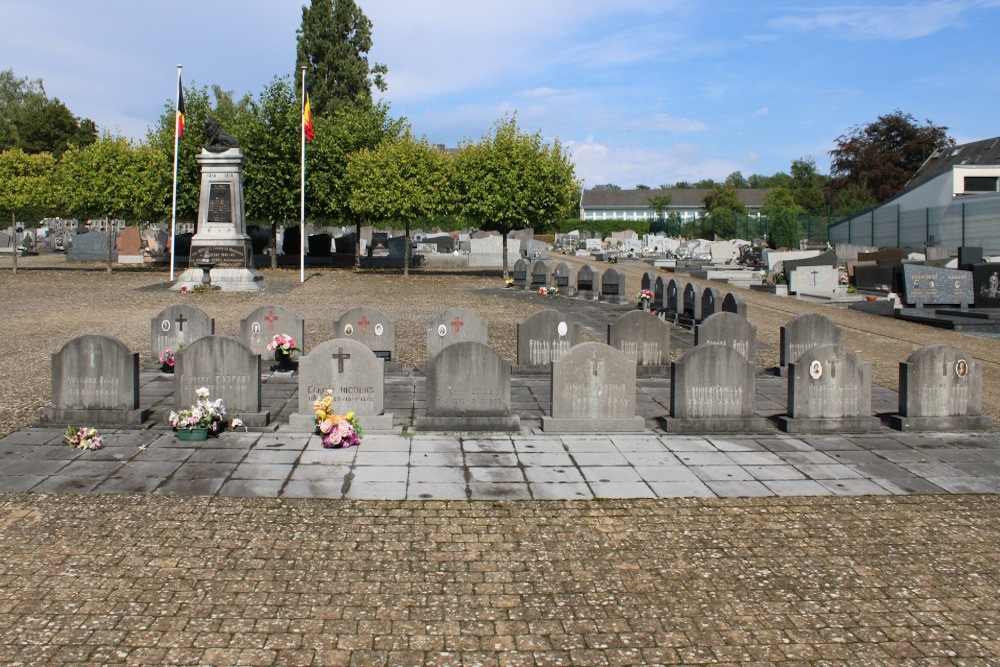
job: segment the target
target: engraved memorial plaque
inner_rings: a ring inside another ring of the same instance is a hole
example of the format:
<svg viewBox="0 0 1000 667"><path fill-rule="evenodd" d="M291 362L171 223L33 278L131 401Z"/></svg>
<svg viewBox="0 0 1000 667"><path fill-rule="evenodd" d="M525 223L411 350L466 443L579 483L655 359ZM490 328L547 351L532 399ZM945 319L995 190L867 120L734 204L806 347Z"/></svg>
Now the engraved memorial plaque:
<svg viewBox="0 0 1000 667"><path fill-rule="evenodd" d="M230 184L226 183L215 183L210 185L207 222L212 223L232 223L232 201Z"/></svg>

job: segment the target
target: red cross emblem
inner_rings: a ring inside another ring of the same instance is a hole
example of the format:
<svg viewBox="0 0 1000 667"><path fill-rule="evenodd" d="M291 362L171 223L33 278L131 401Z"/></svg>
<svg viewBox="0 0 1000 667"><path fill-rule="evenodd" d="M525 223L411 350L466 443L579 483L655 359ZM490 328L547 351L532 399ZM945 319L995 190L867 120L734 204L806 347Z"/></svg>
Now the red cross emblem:
<svg viewBox="0 0 1000 667"><path fill-rule="evenodd" d="M451 324L456 334L460 332L461 327L464 326L464 322L463 322L456 316L455 320Z"/></svg>
<svg viewBox="0 0 1000 667"><path fill-rule="evenodd" d="M367 326L371 323L364 315L361 320L357 323L361 328L362 335L367 333Z"/></svg>
<svg viewBox="0 0 1000 667"><path fill-rule="evenodd" d="M278 318L272 310L267 315L264 319L268 322L268 326L269 330L273 330L274 326L274 323Z"/></svg>

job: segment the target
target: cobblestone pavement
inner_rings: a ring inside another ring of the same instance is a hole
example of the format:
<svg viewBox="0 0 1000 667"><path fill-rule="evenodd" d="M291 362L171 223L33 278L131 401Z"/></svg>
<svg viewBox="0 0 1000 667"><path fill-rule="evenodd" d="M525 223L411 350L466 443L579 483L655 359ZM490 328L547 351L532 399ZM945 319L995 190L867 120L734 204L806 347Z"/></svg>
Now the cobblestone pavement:
<svg viewBox="0 0 1000 667"><path fill-rule="evenodd" d="M942 496L485 502L457 501L398 502L142 496L0 494L0 663L7 665L177 664L190 665L621 665L693 664L866 665L996 665L1000 651L1000 508L995 496Z"/></svg>

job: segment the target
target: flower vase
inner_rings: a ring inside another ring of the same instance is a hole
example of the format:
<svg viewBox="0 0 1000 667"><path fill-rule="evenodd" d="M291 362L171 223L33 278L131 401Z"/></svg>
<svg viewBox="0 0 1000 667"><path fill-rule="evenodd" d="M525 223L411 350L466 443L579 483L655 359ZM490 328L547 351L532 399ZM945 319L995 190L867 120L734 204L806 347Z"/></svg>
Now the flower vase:
<svg viewBox="0 0 1000 667"><path fill-rule="evenodd" d="M202 441L207 440L208 434L208 429L203 427L188 429L181 429L176 432L178 439L182 441Z"/></svg>
<svg viewBox="0 0 1000 667"><path fill-rule="evenodd" d="M643 311L647 311L647 313L650 309L650 301L647 299L642 299L641 302L641 307Z"/></svg>
<svg viewBox="0 0 1000 667"><path fill-rule="evenodd" d="M170 374L174 373L174 367L165 363L161 365L161 373Z"/></svg>
<svg viewBox="0 0 1000 667"><path fill-rule="evenodd" d="M280 349L274 350L274 358L277 363L276 367L273 369L279 372L290 372L294 370L291 354Z"/></svg>

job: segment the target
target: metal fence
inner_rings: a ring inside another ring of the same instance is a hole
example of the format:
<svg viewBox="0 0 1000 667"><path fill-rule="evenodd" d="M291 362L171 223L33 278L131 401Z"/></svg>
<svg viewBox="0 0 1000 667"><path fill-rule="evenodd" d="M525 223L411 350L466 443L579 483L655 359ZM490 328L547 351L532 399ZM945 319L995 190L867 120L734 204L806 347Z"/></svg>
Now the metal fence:
<svg viewBox="0 0 1000 667"><path fill-rule="evenodd" d="M903 210L898 204L873 209L866 213L831 224L828 231L828 239L833 242L869 245L881 247L911 247L938 246L956 248L963 245L980 246L989 254L1000 253L1000 197L985 197L981 199L958 200L946 206L909 210Z"/></svg>

